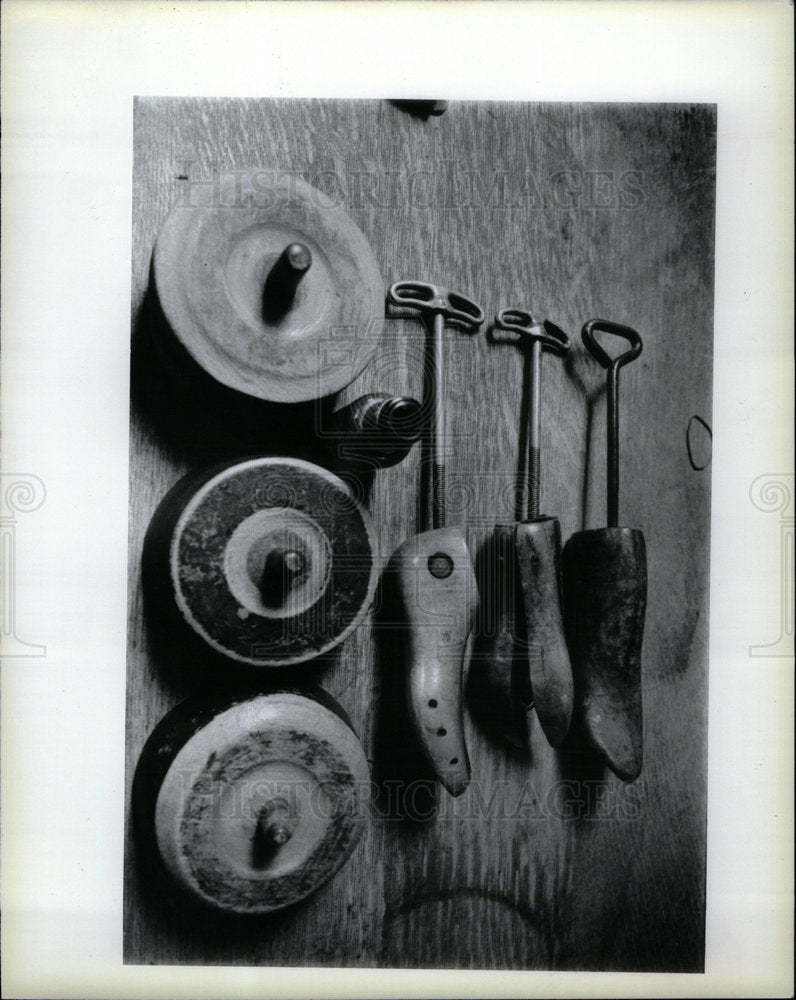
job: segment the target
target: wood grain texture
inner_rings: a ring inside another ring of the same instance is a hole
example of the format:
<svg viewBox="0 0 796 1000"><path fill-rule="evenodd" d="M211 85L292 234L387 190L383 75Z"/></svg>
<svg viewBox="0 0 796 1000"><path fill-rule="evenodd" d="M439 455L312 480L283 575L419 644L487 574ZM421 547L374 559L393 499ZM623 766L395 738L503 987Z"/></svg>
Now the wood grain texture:
<svg viewBox="0 0 796 1000"><path fill-rule="evenodd" d="M156 621L146 619L140 583L141 546L148 521L165 491L188 469L249 453L286 453L321 462L326 404L278 407L236 398L173 359L148 290L151 252L162 220L189 186L254 164L297 175L340 203L369 240L386 283L417 278L452 287L478 301L489 318L508 305L544 314L568 332L575 346L565 365L546 365L542 393L542 510L560 519L564 541L575 531L605 523L605 404L602 372L580 345L580 326L594 316L629 324L644 338L644 354L622 378L622 522L645 532L650 583L643 661L644 769L639 781L625 785L598 767L574 734L557 752L535 726L527 753L508 751L465 715L473 781L459 799L433 793L419 764L411 795L395 796L391 779L413 777L399 683L404 665L391 640L391 608L380 595L372 616L330 658L301 672L340 700L362 740L376 781L372 823L344 870L307 902L282 913L252 921L175 921L161 905L168 885L147 883L128 835L125 894L125 959L134 963L449 967L696 971L704 966L707 607L710 472L692 469L685 438L693 414L711 423L715 109L702 106L451 103L446 114L423 121L387 102L147 99L135 103L132 279L133 341L130 491L130 598L127 753L128 782L146 737L163 715L192 690L188 672L161 648ZM495 522L514 521L523 371L519 353L476 335L446 333L446 392L449 425L448 524L464 526L477 569ZM419 526L420 449L415 447L404 462L355 484L373 514L383 561ZM424 331L418 320L388 318L378 356L335 405L374 390L422 398Z"/></svg>

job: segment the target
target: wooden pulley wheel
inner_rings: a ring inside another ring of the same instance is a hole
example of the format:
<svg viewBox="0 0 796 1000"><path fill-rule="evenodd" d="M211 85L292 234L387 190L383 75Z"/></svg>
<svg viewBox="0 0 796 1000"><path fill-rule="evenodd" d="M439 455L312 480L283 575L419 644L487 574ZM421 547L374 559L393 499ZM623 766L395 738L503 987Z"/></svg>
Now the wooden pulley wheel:
<svg viewBox="0 0 796 1000"><path fill-rule="evenodd" d="M153 731L139 759L133 786L133 813L143 857L155 858L183 892L177 895L237 914L263 914L286 907L309 896L337 872L351 854L365 829L370 791L369 769L364 751L343 710L326 692L310 688L302 690L288 689L235 697L213 704L208 698L188 700L168 714Z"/></svg>
<svg viewBox="0 0 796 1000"><path fill-rule="evenodd" d="M182 479L162 501L150 524L144 546L144 580L156 599L217 651L238 662L273 668L298 663L325 653L341 642L364 617L373 599L378 576L375 537L370 519L343 481L325 469L299 459L267 457L215 468Z"/></svg>
<svg viewBox="0 0 796 1000"><path fill-rule="evenodd" d="M156 243L153 260L155 286L163 312L173 332L192 357L220 383L255 397L276 402L299 402L327 396L344 388L365 368L378 347L384 317L384 288L376 261L364 235L338 204L299 178L254 168L190 189L188 202L175 206L165 220Z"/></svg>

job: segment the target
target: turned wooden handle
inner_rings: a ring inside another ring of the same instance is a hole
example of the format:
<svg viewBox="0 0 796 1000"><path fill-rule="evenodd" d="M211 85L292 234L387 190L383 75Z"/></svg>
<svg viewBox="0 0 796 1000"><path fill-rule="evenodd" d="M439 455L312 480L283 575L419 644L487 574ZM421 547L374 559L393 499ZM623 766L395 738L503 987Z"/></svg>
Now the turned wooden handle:
<svg viewBox="0 0 796 1000"><path fill-rule="evenodd" d="M394 564L404 614L408 651L408 701L410 721L419 745L438 779L451 795L459 796L470 782L470 766L463 729L462 684L464 652L478 598L476 582L468 549L461 531L455 528L441 528L409 538L395 553Z"/></svg>

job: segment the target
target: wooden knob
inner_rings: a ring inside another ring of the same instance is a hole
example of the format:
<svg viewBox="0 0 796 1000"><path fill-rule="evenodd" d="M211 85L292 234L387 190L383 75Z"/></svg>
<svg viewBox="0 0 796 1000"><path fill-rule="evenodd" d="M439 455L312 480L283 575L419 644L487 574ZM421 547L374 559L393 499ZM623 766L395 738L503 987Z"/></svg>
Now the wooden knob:
<svg viewBox="0 0 796 1000"><path fill-rule="evenodd" d="M298 459L260 458L229 466L224 464L184 478L162 501L150 524L144 546L144 581L149 594L164 613L231 659L256 666L284 666L308 660L331 650L347 636L365 616L372 601L378 577L375 536L369 516L342 480L320 467Z"/></svg>
<svg viewBox="0 0 796 1000"><path fill-rule="evenodd" d="M143 850L152 853L185 896L216 908L240 914L263 914L286 907L310 895L337 872L351 854L365 829L370 791L369 770L363 748L340 706L324 692L309 688L305 691L285 690L226 698L213 705L208 698L189 699L166 716L152 733L140 756L133 787L134 818Z"/></svg>
<svg viewBox="0 0 796 1000"><path fill-rule="evenodd" d="M284 605L292 588L300 583L307 573L307 562L305 556L301 551L293 549L273 549L265 559L264 567L259 579L260 593L263 599L263 603L270 607L280 607Z"/></svg>
<svg viewBox="0 0 796 1000"><path fill-rule="evenodd" d="M294 303L299 285L312 264L312 256L308 248L300 243L292 243L286 247L268 274L263 291L263 313L267 322L277 322L284 317Z"/></svg>
<svg viewBox="0 0 796 1000"><path fill-rule="evenodd" d="M192 191L190 200L173 208L163 223L153 254L154 284L163 313L176 338L209 374L224 385L257 398L278 402L298 402L327 396L345 387L366 367L379 346L384 314L384 285L366 238L338 204L300 179L255 167Z"/></svg>
<svg viewBox="0 0 796 1000"><path fill-rule="evenodd" d="M277 796L266 803L260 811L255 836L260 838L267 846L278 847L284 846L294 833L297 825L297 819L287 800L282 796Z"/></svg>

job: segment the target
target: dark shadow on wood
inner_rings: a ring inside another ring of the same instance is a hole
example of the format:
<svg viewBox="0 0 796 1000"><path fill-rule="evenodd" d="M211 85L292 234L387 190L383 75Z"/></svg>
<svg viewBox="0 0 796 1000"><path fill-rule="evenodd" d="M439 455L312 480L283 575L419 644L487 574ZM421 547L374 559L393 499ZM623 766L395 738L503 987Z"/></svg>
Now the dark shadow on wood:
<svg viewBox="0 0 796 1000"><path fill-rule="evenodd" d="M584 822L594 819L598 812L600 801L609 785L608 773L603 760L589 743L583 730L580 715L576 706L567 738L557 752L561 777L559 786L561 797L558 807L562 814L568 815L576 822Z"/></svg>
<svg viewBox="0 0 796 1000"><path fill-rule="evenodd" d="M149 286L133 324L131 351L131 400L134 419L140 420L167 451L171 461L191 467L249 455L285 455L323 464L328 458L322 435L317 435L319 421L331 414L333 399L288 404L272 403L253 398L222 385L205 372L180 343L170 328L158 301L150 268Z"/></svg>
<svg viewBox="0 0 796 1000"><path fill-rule="evenodd" d="M339 477L347 486L356 502L366 510L370 510L374 480L374 470L358 466L354 467L341 461L333 454L329 454L329 460L325 467Z"/></svg>

